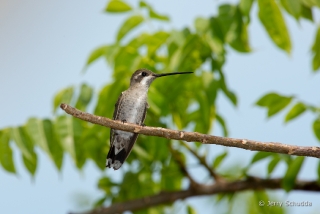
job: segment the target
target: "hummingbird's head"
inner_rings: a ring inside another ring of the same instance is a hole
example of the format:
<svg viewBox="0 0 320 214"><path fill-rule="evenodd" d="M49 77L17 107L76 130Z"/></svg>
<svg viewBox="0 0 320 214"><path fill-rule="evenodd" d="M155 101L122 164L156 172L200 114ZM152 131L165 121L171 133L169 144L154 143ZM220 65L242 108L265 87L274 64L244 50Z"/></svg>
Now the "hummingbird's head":
<svg viewBox="0 0 320 214"><path fill-rule="evenodd" d="M149 87L150 85L156 77L156 75L151 71L147 69L137 69L139 70L135 71L131 78L130 82L130 86L136 85L139 84L141 86Z"/></svg>
<svg viewBox="0 0 320 214"><path fill-rule="evenodd" d="M130 82L130 86L133 86L138 84L139 86L143 86L148 88L150 85L156 78L171 75L181 74L185 74L194 73L192 72L174 72L170 73L156 74L151 71L147 69L137 69L139 70L135 71L131 78Z"/></svg>

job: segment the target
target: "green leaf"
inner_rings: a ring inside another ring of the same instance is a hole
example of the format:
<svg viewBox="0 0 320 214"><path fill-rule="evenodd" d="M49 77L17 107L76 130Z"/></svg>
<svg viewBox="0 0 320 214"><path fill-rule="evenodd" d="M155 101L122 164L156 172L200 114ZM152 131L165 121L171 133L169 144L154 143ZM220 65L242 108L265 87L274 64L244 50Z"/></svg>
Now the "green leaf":
<svg viewBox="0 0 320 214"><path fill-rule="evenodd" d="M254 0L240 0L240 2L239 6L242 13L243 14L246 16L249 16L250 14L251 9L253 1Z"/></svg>
<svg viewBox="0 0 320 214"><path fill-rule="evenodd" d="M295 183L295 181L299 172L304 161L304 157L303 157L299 156L301 157L296 157L291 163L288 167L287 171L283 179L282 180L282 185L283 189L287 191L288 192L294 187Z"/></svg>
<svg viewBox="0 0 320 214"><path fill-rule="evenodd" d="M205 33L209 28L209 20L201 17L197 17L195 20L194 25L197 32L201 33Z"/></svg>
<svg viewBox="0 0 320 214"><path fill-rule="evenodd" d="M117 41L119 41L129 32L143 22L144 20L143 16L139 15L135 15L130 17L123 23L118 32L117 37Z"/></svg>
<svg viewBox="0 0 320 214"><path fill-rule="evenodd" d="M103 190L106 194L111 194L112 192L111 193L111 189L110 187L116 184L112 183L108 177L103 177L101 178L100 178L97 185L99 189Z"/></svg>
<svg viewBox="0 0 320 214"><path fill-rule="evenodd" d="M119 191L117 195L117 200L113 200L113 203L119 201L124 201L136 198L140 198L149 195L155 194L155 188L156 186L152 179L150 171L148 172L144 171L140 171L136 172L126 171L123 176L123 180L119 183ZM148 182L147 183L144 181L148 180Z"/></svg>
<svg viewBox="0 0 320 214"><path fill-rule="evenodd" d="M199 35L195 34L190 35L189 29L185 29L183 32L187 35L185 40L182 41L184 41L182 47L177 50L174 55L170 61L169 67L166 69L171 70L194 70L198 69L207 58L209 56L210 56L211 51L209 47ZM182 77L180 78L184 78L186 77Z"/></svg>
<svg viewBox="0 0 320 214"><path fill-rule="evenodd" d="M82 71L84 74L89 65L96 61L97 60L102 57L106 60L108 64L112 66L113 64L114 59L114 55L116 54L119 49L119 48L118 44L110 44L112 45L107 45L101 46L93 50L89 56L86 63Z"/></svg>
<svg viewBox="0 0 320 214"><path fill-rule="evenodd" d="M282 96L278 94L274 93L270 93L265 95L256 102L256 105L268 108L268 117L270 117L281 111L283 109L291 102L292 98L293 97L288 97Z"/></svg>
<svg viewBox="0 0 320 214"><path fill-rule="evenodd" d="M289 54L291 51L291 43L289 34L284 20L281 12L275 0L258 0L259 10L259 17L270 37L277 46L282 49L288 52Z"/></svg>
<svg viewBox="0 0 320 214"><path fill-rule="evenodd" d="M302 17L311 21L312 23L313 21L313 14L311 8L307 7L306 6L302 4L301 7L301 17Z"/></svg>
<svg viewBox="0 0 320 214"><path fill-rule="evenodd" d="M240 52L248 52L251 50L248 39L247 24L245 24L242 20L242 15L240 11L241 10L237 8L234 15L234 20L235 20L231 26L230 27L229 31L226 36L226 40L231 46L231 47Z"/></svg>
<svg viewBox="0 0 320 214"><path fill-rule="evenodd" d="M223 37L225 37L224 36L220 27L220 25L217 20L217 19L212 18L211 20L210 18L211 33L213 36L208 38L208 45L209 45L212 52L216 54L212 56L211 63L211 67L212 71L218 71L219 73L222 72L222 68L226 60L225 57L226 52L225 47L225 43L224 38L220 38Z"/></svg>
<svg viewBox="0 0 320 214"><path fill-rule="evenodd" d="M120 48L118 52L116 54L113 61L114 65L114 69L113 76L117 83L122 87L125 85L125 89L127 88L129 83L128 81L130 78L132 73L128 71L132 71L138 68L141 61L142 56L139 54L138 49L129 46L125 46ZM114 83L113 87L116 87Z"/></svg>
<svg viewBox="0 0 320 214"><path fill-rule="evenodd" d="M157 51L167 40L169 36L168 32L160 31L152 35L151 35L144 39L145 44L147 45L148 51L148 56L150 56L150 58L154 58L152 57L155 56Z"/></svg>
<svg viewBox="0 0 320 214"><path fill-rule="evenodd" d="M225 93L229 99L233 104L235 106L237 106L237 97L234 92L230 91L226 91L226 93Z"/></svg>
<svg viewBox="0 0 320 214"><path fill-rule="evenodd" d="M155 10L149 9L149 14L150 18L151 18L164 21L168 21L170 20L168 16L159 14L154 11Z"/></svg>
<svg viewBox="0 0 320 214"><path fill-rule="evenodd" d="M80 169L82 168L86 161L86 152L83 147L82 136L82 135L84 132L84 127L83 127L86 122L80 120L76 118L72 117L71 119L72 123L72 130L74 145L76 157L76 166Z"/></svg>
<svg viewBox="0 0 320 214"><path fill-rule="evenodd" d="M0 130L0 162L3 168L8 172L12 173L16 173L16 171L13 160L12 150L9 143L10 141L10 129L3 129L5 130Z"/></svg>
<svg viewBox="0 0 320 214"><path fill-rule="evenodd" d="M302 3L308 7L311 8L315 6L320 7L320 0L301 0Z"/></svg>
<svg viewBox="0 0 320 214"><path fill-rule="evenodd" d="M282 0L280 1L282 5L289 14L290 14L298 20L300 16L301 12L301 1L299 0Z"/></svg>
<svg viewBox="0 0 320 214"><path fill-rule="evenodd" d="M62 103L70 104L74 93L74 89L73 87L70 87L63 89L55 95L54 99L54 103L53 110L55 113L57 109L60 105Z"/></svg>
<svg viewBox="0 0 320 214"><path fill-rule="evenodd" d="M191 206L189 205L187 205L187 213L190 214L197 214L196 210Z"/></svg>
<svg viewBox="0 0 320 214"><path fill-rule="evenodd" d="M313 130L315 135L320 142L320 118L319 118L315 120L313 124Z"/></svg>
<svg viewBox="0 0 320 214"><path fill-rule="evenodd" d="M273 153L269 152L257 152L254 156L251 161L251 164L255 163L259 161L269 157L273 155Z"/></svg>
<svg viewBox="0 0 320 214"><path fill-rule="evenodd" d="M313 70L315 71L319 69L320 67L320 27L319 27L316 34L314 43L312 47L313 57Z"/></svg>
<svg viewBox="0 0 320 214"><path fill-rule="evenodd" d="M196 99L199 105L199 110L204 118L210 118L210 106L206 97L205 94L201 93L199 93L195 95L196 97ZM195 132L199 132L205 133L209 132L211 125L211 120L204 120L202 119L200 123L200 121L196 122ZM184 127L179 127L177 128L181 129Z"/></svg>
<svg viewBox="0 0 320 214"><path fill-rule="evenodd" d="M90 65L90 64L98 59L103 56L104 56L105 53L108 48L108 46L103 46L99 47L92 51L90 55L87 60L86 65Z"/></svg>
<svg viewBox="0 0 320 214"><path fill-rule="evenodd" d="M305 105L302 103L300 102L296 104L288 113L285 118L285 122L287 122L297 117L303 113L307 109Z"/></svg>
<svg viewBox="0 0 320 214"><path fill-rule="evenodd" d="M285 161L287 165L290 165L292 163L293 157L291 155L283 154L278 154L278 155L281 159L281 160Z"/></svg>
<svg viewBox="0 0 320 214"><path fill-rule="evenodd" d="M48 154L50 155L50 153L46 136L44 130L43 124L41 120L36 118L31 118L27 121L26 125L26 129L32 140L34 144L36 144Z"/></svg>
<svg viewBox="0 0 320 214"><path fill-rule="evenodd" d="M142 1L141 2L140 0L139 5L141 8L146 7L146 8L150 7L146 2Z"/></svg>
<svg viewBox="0 0 320 214"><path fill-rule="evenodd" d="M220 193L215 196L216 200L216 202L220 202L224 200L230 203L232 202L235 197L235 193Z"/></svg>
<svg viewBox="0 0 320 214"><path fill-rule="evenodd" d="M133 152L135 152L139 157L144 158L150 160L152 160L152 156L151 158L147 151L146 152L143 148L136 144L133 148Z"/></svg>
<svg viewBox="0 0 320 214"><path fill-rule="evenodd" d="M274 170L276 166L277 166L281 159L280 158L278 155L275 155L271 161L269 162L268 167L268 175L270 175Z"/></svg>
<svg viewBox="0 0 320 214"><path fill-rule="evenodd" d="M54 130L54 126L51 120L47 119L41 120L42 124L38 124L42 126L43 131L49 151L49 155L53 160L57 168L60 170L62 166L63 158L63 151L62 147Z"/></svg>
<svg viewBox="0 0 320 214"><path fill-rule="evenodd" d="M33 155L34 160L30 160L24 156L22 156L23 158L23 162L28 171L34 176L36 171L37 165L37 157L35 153Z"/></svg>
<svg viewBox="0 0 320 214"><path fill-rule="evenodd" d="M183 176L180 171L179 168L175 162L174 162L171 157L169 164L163 165L163 167L161 170L161 189L164 191L172 191L177 190L181 188ZM176 179L171 179L174 177Z"/></svg>
<svg viewBox="0 0 320 214"><path fill-rule="evenodd" d="M221 126L223 130L223 134L226 138L228 136L228 132L226 124L223 118L218 114L216 114L216 119L217 121Z"/></svg>
<svg viewBox="0 0 320 214"><path fill-rule="evenodd" d="M99 92L97 105L96 105L94 113L96 115L104 116L110 118L112 117L112 111L106 111L105 108L114 110L117 99L121 93L121 89L123 88L119 88L122 84L121 85L122 82L119 83L121 84L115 85L115 87L111 87L114 85L110 84L109 84L103 87L100 92ZM110 100L107 102L105 102L105 100ZM110 97L111 95L111 99Z"/></svg>
<svg viewBox="0 0 320 214"><path fill-rule="evenodd" d="M221 89L227 97L231 101L234 106L237 106L237 98L235 94L231 91L228 88L226 84L225 79L223 72L219 70L220 77L219 81L219 85Z"/></svg>
<svg viewBox="0 0 320 214"><path fill-rule="evenodd" d="M130 6L126 3L122 1L118 0L111 0L108 4L105 9L106 12L117 13L126 12L132 10L131 6Z"/></svg>
<svg viewBox="0 0 320 214"><path fill-rule="evenodd" d="M82 149L82 151L84 151L87 158L91 158L101 170L105 169L105 162L103 161L105 158L109 148L106 142L107 142L107 138L105 133L109 134L109 132L104 129L102 128L104 127L96 126L95 125L89 128L86 128L83 134L84 135L81 139Z"/></svg>
<svg viewBox="0 0 320 214"><path fill-rule="evenodd" d="M154 11L152 7L150 5L143 1L141 1L140 0L139 5L142 8L146 8L148 9L150 18L164 21L169 21L169 17L165 15L162 15Z"/></svg>
<svg viewBox="0 0 320 214"><path fill-rule="evenodd" d="M32 142L30 137L27 131L27 127L15 127L17 128L12 128L11 131L12 137L19 149L21 150L23 158L23 161L26 167L31 174L34 175L37 167L37 157L35 152L34 151L34 143Z"/></svg>
<svg viewBox="0 0 320 214"><path fill-rule="evenodd" d="M220 30L222 31L223 35L224 39L225 38L227 34L235 20L235 18L236 6L229 4L223 4L219 6L218 11L217 21L219 22L220 26Z"/></svg>
<svg viewBox="0 0 320 214"><path fill-rule="evenodd" d="M279 95L275 93L270 93L265 95L256 102L256 105L263 107L267 107L271 105L276 101L280 99L280 95Z"/></svg>
<svg viewBox="0 0 320 214"><path fill-rule="evenodd" d="M15 142L18 148L19 148L23 155L24 156L30 160L34 159L31 153L33 152L33 144L30 138L30 137L26 131L25 128L21 127L16 127L11 129L11 134L12 138Z"/></svg>
<svg viewBox="0 0 320 214"><path fill-rule="evenodd" d="M104 202L109 198L106 196L104 196L94 202L93 207L96 208L103 206Z"/></svg>
<svg viewBox="0 0 320 214"><path fill-rule="evenodd" d="M104 54L105 58L106 59L108 64L111 66L114 64L115 57L118 52L120 48L119 44L115 44L117 43L105 46Z"/></svg>
<svg viewBox="0 0 320 214"><path fill-rule="evenodd" d="M276 214L285 214L285 207L283 203L282 206L272 206L268 205L269 200L270 201L279 201L279 198L273 197L273 195L266 192L266 190L259 190L257 191L253 191L253 193L246 196L246 198L244 202L247 204L245 213L250 214L257 214L255 213L264 214L271 214L269 213ZM261 202L264 202L264 205L262 206Z"/></svg>
<svg viewBox="0 0 320 214"><path fill-rule="evenodd" d="M55 134L54 135L53 125L51 121L47 119L43 120L42 120L35 118L31 118L27 121L26 128L26 129L31 138L34 143L39 145L39 147L45 151L54 162L57 168L60 170L62 165L63 153L61 146Z"/></svg>
<svg viewBox="0 0 320 214"><path fill-rule="evenodd" d="M80 93L76 104L75 107L80 110L85 111L87 106L89 103L92 97L93 93L93 89L89 86L86 84L82 84L80 89Z"/></svg>
<svg viewBox="0 0 320 214"><path fill-rule="evenodd" d="M214 169L218 168L219 166L226 157L228 153L227 152L226 150L225 152L224 152L216 157L214 161L212 166L213 166Z"/></svg>
<svg viewBox="0 0 320 214"><path fill-rule="evenodd" d="M60 116L58 117L57 117L54 123L54 129L57 136L60 142L64 149L70 153L71 157L75 159L75 152L73 135L72 122L72 118L65 116Z"/></svg>
<svg viewBox="0 0 320 214"><path fill-rule="evenodd" d="M219 37L223 41L227 42L233 48L238 51L243 52L249 52L250 48L248 40L247 25L243 22L242 14L239 8L235 6L228 4L224 4L219 7L219 14L217 18L211 20L211 30L215 37Z"/></svg>

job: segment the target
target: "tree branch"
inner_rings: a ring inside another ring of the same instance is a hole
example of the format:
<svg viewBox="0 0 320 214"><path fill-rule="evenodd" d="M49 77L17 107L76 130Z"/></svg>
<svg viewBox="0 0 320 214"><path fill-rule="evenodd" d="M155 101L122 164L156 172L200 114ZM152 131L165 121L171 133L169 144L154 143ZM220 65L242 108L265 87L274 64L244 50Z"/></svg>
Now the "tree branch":
<svg viewBox="0 0 320 214"><path fill-rule="evenodd" d="M99 116L97 116L81 111L66 104L61 104L60 107L67 113L79 119L103 126L115 129L136 133L152 136L156 136L165 138L169 139L182 140L190 142L200 142L204 144L213 144L231 147L235 147L255 151L260 151L278 153L301 156L306 156L320 158L320 147L312 146L314 147L299 146L284 144L273 142L261 142L252 140L242 139L229 138L209 135L196 132L187 132L156 127L139 126L139 125L128 123L124 123Z"/></svg>
<svg viewBox="0 0 320 214"><path fill-rule="evenodd" d="M201 184L196 190L190 188L186 190L182 190L173 192L161 192L158 194L151 196L120 203L116 203L108 207L104 207L96 209L81 214L108 214L121 213L128 210L133 211L144 209L150 207L173 202L180 199L185 199L190 197L210 195L222 193L232 193L247 190L253 190L276 189L281 189L281 179L263 179L254 177L250 177L245 180L230 182L222 183L218 183L211 185L205 185ZM297 190L320 191L320 185L315 181L302 181L297 180L293 189Z"/></svg>

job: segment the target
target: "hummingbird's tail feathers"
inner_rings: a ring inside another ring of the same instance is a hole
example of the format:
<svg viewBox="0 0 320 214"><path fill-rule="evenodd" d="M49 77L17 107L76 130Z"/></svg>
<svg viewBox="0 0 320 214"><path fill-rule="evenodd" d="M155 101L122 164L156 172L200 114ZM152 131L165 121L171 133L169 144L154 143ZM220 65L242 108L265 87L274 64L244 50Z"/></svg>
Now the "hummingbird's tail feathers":
<svg viewBox="0 0 320 214"><path fill-rule="evenodd" d="M111 146L111 147L107 156L106 165L106 167L113 168L114 170L118 170L121 167L127 156L125 149L123 149L115 155L115 146Z"/></svg>

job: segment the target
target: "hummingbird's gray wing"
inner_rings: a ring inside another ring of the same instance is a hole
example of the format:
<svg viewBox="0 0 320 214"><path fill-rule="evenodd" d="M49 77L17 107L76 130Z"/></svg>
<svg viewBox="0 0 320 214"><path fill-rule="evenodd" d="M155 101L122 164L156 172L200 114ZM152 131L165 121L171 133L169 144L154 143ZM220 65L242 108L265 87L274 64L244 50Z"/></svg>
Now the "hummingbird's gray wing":
<svg viewBox="0 0 320 214"><path fill-rule="evenodd" d="M117 120L117 118L119 114L119 110L121 107L120 105L122 100L123 94L123 92L122 92L119 97L115 105L115 109L113 115L113 120ZM111 129L110 132L110 148L112 147L114 140L114 136L115 134L114 129Z"/></svg>
<svg viewBox="0 0 320 214"><path fill-rule="evenodd" d="M126 148L126 153L124 159L122 163L124 162L129 155L132 149L132 148L136 141L139 134L135 133L133 133L132 139L131 137L127 150ZM143 113L142 119L140 124L138 125L144 125L145 117L146 119L146 114L148 106L148 103L146 103Z"/></svg>
<svg viewBox="0 0 320 214"><path fill-rule="evenodd" d="M131 133L118 130L111 129L110 132L110 149L108 153L106 163L106 167L112 168L112 166L115 170L119 169L127 158L131 151L133 146L136 141L138 134L134 133ZM121 94L115 106L115 110L113 115L113 119L115 120L119 120L119 113L121 110L123 102L123 94ZM146 103L143 113L141 123L138 125L142 125L144 121L146 116L146 112L148 104Z"/></svg>

